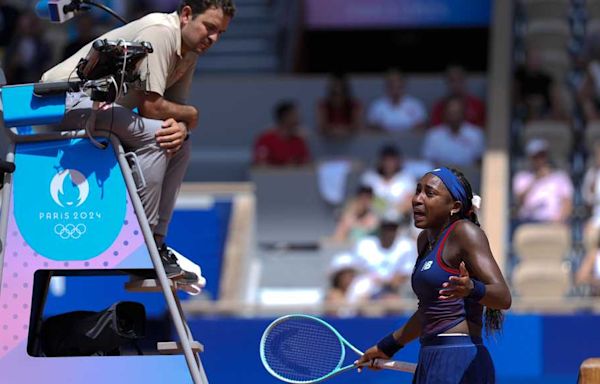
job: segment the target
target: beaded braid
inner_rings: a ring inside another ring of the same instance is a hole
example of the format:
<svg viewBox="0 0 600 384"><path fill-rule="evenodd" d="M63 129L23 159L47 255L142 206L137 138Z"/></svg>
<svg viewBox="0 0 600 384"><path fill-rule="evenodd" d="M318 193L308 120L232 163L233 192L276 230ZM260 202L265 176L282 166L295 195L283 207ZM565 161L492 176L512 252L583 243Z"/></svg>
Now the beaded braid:
<svg viewBox="0 0 600 384"><path fill-rule="evenodd" d="M462 215L478 226L480 226L477 215L472 205L471 200L473 197L472 187L462 172L453 168L449 168L459 180L463 186L467 194L467 206L462 209ZM501 332L504 320L504 313L500 310L486 307L485 314L484 325L487 335L490 336L495 334Z"/></svg>

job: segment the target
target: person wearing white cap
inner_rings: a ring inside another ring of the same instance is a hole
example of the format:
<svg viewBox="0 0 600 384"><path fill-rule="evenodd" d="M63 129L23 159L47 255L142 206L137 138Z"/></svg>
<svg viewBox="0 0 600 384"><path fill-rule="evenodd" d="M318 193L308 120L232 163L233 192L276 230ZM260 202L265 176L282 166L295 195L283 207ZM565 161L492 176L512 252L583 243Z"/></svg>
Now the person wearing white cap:
<svg viewBox="0 0 600 384"><path fill-rule="evenodd" d="M569 175L564 171L555 169L552 165L549 158L549 146L546 140L539 138L529 140L525 148L530 164L530 169L517 172L513 178L513 193L516 198L518 222L564 222L569 219L572 210L573 186Z"/></svg>
<svg viewBox="0 0 600 384"><path fill-rule="evenodd" d="M332 308L326 308L326 313L335 316L340 316L353 315L356 313L352 309L346 308L339 308L335 307L349 304L348 296L349 290L362 267L360 262L352 253L342 253L335 256L331 262L329 268L329 287L325 297L325 303L332 306Z"/></svg>

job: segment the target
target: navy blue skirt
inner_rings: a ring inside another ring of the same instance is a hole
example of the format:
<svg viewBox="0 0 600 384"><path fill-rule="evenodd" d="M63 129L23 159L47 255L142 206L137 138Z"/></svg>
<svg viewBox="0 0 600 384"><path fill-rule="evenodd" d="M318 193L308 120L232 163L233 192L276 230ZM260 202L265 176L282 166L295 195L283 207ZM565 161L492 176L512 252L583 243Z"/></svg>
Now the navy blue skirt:
<svg viewBox="0 0 600 384"><path fill-rule="evenodd" d="M422 340L417 369L414 376L413 384L495 384L495 371L491 357L487 349L482 343L481 338L466 336L436 336Z"/></svg>

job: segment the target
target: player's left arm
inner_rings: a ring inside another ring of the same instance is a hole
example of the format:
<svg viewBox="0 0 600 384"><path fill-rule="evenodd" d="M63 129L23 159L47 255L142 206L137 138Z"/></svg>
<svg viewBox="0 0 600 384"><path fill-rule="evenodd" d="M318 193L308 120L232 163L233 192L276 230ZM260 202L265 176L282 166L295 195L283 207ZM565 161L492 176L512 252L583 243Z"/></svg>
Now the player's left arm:
<svg viewBox="0 0 600 384"><path fill-rule="evenodd" d="M485 294L479 302L489 308L496 309L509 309L512 301L510 291L502 274L492 254L487 237L481 228L470 222L464 221L455 226L453 236L458 245L460 252L460 275L450 277L448 282L444 283L440 292L440 299L448 299L469 296L475 288L474 278L485 285Z"/></svg>

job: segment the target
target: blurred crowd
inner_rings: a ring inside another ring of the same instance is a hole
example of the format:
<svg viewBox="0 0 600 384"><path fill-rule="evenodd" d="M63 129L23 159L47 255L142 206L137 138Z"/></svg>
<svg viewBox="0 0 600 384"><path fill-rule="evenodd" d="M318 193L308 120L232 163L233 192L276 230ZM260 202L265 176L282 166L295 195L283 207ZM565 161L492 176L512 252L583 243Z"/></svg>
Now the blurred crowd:
<svg viewBox="0 0 600 384"><path fill-rule="evenodd" d="M510 233L513 238L524 227L560 226L568 230L572 239L557 270L568 263L573 279L565 294L600 294L600 9L594 2L575 0L565 3L567 8L556 12L535 6L535 2L523 0L518 3L515 21L515 40L512 94L513 107L511 133L511 196ZM385 80L380 97L366 105L354 94L348 77L338 73L330 75L322 97L314 102L316 120L314 130L325 140L346 140L364 134L389 135L391 144L381 148L376 162L365 169L353 196L343 203L337 217L337 227L330 239L346 246L347 251L334 258L330 267L329 301L354 303L363 300L376 300L411 294L405 288L416 254L413 244L416 234L411 223L411 198L417 178L425 171L437 166L478 167L486 148L486 104L467 88L468 73L459 65L450 65L445 72L446 87L444 96L428 109L423 101L407 92L405 75L397 68L381 75ZM91 40L118 25L118 21L101 11L93 10L80 16L73 22L59 28L36 17L31 4L0 0L0 59L9 84L35 82L52 65L72 55ZM284 167L310 165L314 161L298 104L292 100L283 100L273 106L272 123L253 142L253 165L257 167ZM180 0L105 0L106 4L130 21L153 11L173 11ZM412 133L423 136L419 159L405 159L394 136ZM513 270L528 263L513 246L509 263L509 279Z"/></svg>
<svg viewBox="0 0 600 384"><path fill-rule="evenodd" d="M417 181L426 171L441 165L458 167L479 167L485 148L485 103L467 91L467 74L463 67L452 65L446 71L446 94L428 110L424 102L406 92L406 78L398 69L392 69L386 73L382 95L365 107L353 93L349 81L345 76L337 74L330 75L323 97L315 102L317 130L322 140L348 140L363 134L380 135L389 139L389 143L380 148L375 164L368 165L361 174L354 194L342 204L337 217L337 225L329 240L338 245L341 251L332 258L329 268L329 288L325 297L326 303L356 306L366 302L392 300L412 296L408 282L417 257L416 240L418 232L412 223L412 199ZM282 101L273 107L273 124L255 139L253 160L255 167L286 167L303 166L313 163L309 144L298 106L292 101ZM406 159L398 145L404 135L411 133L422 137L419 158ZM345 309L331 314L356 314Z"/></svg>
<svg viewBox="0 0 600 384"><path fill-rule="evenodd" d="M514 249L511 261L513 268L520 268L523 264L538 265L539 269L568 270L570 284L560 293L564 295L600 294L600 249L598 245L600 226L600 172L600 131L597 127L600 115L600 9L596 2L573 0L556 9L529 1L519 1L515 24L515 59L513 97L514 103L512 137L512 211L511 232L518 240L520 228L539 230L542 237L546 228L563 228L569 232L570 240L559 263L553 264L526 260Z"/></svg>
<svg viewBox="0 0 600 384"><path fill-rule="evenodd" d="M347 79L344 75L331 75L324 97L316 103L317 129L322 138L333 140L348 138L363 133L399 134L410 133L422 134L424 138L421 154L422 159L433 165L475 166L479 164L485 149L485 104L475 96L469 94L466 86L467 74L461 66L450 66L446 72L447 93L429 112L422 101L406 92L406 78L398 69L392 69L385 75L385 86L380 97L375 100L365 109L353 94ZM258 166L284 166L305 165L312 161L309 148L298 107L293 101L283 101L274 106L273 119L273 126L264 131L256 140L254 146L254 164Z"/></svg>
<svg viewBox="0 0 600 384"><path fill-rule="evenodd" d="M35 2L29 1L22 2L6 0L0 0L0 60L9 84L29 83L38 81L43 73L57 63L70 56L92 40L100 35L121 24L118 20L107 13L93 7L87 12L81 13L73 22L58 26L38 17L34 11ZM167 12L175 10L180 0L138 0L134 2L122 0L105 0L100 2L112 9L127 20L133 20L152 12Z"/></svg>

